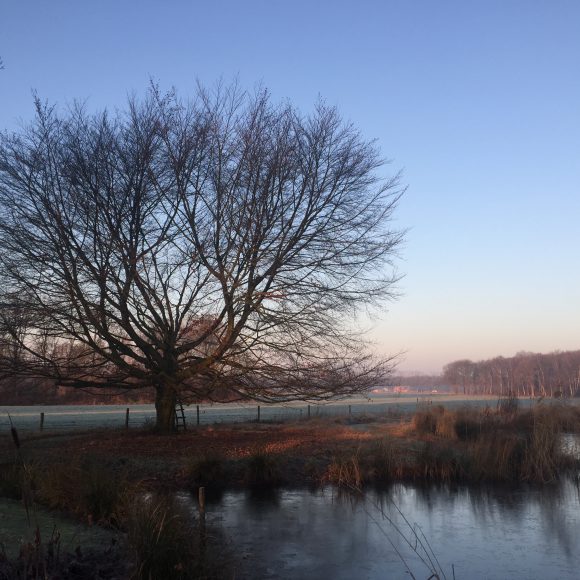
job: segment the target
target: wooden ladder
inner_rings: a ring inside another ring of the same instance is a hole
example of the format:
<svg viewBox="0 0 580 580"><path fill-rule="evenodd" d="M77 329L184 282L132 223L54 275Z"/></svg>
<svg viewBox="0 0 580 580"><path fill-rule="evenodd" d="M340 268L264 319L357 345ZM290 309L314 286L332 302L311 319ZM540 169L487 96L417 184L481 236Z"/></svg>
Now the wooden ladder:
<svg viewBox="0 0 580 580"><path fill-rule="evenodd" d="M186 431L187 429L185 414L182 399L177 399L175 409L174 419L175 421L175 428L177 432L181 430Z"/></svg>

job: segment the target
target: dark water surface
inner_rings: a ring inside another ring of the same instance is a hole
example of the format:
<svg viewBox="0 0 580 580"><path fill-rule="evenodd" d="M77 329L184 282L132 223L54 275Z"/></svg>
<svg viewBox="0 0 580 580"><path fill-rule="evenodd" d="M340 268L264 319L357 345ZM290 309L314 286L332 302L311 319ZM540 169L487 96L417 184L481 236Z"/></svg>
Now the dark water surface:
<svg viewBox="0 0 580 580"><path fill-rule="evenodd" d="M283 490L273 493L228 492L218 500L208 504L207 523L225 533L232 551L240 560L240 578L319 579L343 579L428 578L432 572L420 559L419 555L428 561L419 539L429 552L427 540L432 548L432 569L437 568L436 558L445 577L458 579L580 579L580 506L578 489L573 482L542 488L470 488L422 488L409 485L396 485L387 492L369 491L359 500L329 488L322 490ZM195 507L194 501L188 498L192 511Z"/></svg>

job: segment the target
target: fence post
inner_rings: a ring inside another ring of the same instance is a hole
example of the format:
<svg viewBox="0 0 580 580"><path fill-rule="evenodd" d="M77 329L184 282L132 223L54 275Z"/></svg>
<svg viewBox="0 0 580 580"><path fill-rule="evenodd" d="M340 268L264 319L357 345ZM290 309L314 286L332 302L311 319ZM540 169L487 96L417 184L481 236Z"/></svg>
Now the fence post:
<svg viewBox="0 0 580 580"><path fill-rule="evenodd" d="M308 404L307 409L307 414L309 420L311 417L311 411L310 404Z"/></svg>
<svg viewBox="0 0 580 580"><path fill-rule="evenodd" d="M353 416L352 415L352 412L351 405L348 405L348 409L349 417Z"/></svg>
<svg viewBox="0 0 580 580"><path fill-rule="evenodd" d="M199 487L198 495L199 509L200 515L203 519L205 516L205 487Z"/></svg>
<svg viewBox="0 0 580 580"><path fill-rule="evenodd" d="M44 428L44 424L45 414L46 413L42 412L40 414L40 431L42 432Z"/></svg>
<svg viewBox="0 0 580 580"><path fill-rule="evenodd" d="M260 407L258 404L257 411L257 422L260 422Z"/></svg>
<svg viewBox="0 0 580 580"><path fill-rule="evenodd" d="M126 408L125 419L125 429L128 429L129 427L129 419L130 409L128 408Z"/></svg>
<svg viewBox="0 0 580 580"><path fill-rule="evenodd" d="M197 423L198 427L200 424L200 409L199 405L200 404L196 405Z"/></svg>

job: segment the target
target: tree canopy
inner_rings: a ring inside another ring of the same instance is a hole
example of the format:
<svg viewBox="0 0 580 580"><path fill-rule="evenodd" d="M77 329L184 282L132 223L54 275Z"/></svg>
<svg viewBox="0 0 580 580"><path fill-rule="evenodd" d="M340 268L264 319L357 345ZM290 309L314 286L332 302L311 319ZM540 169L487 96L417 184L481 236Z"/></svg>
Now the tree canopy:
<svg viewBox="0 0 580 580"><path fill-rule="evenodd" d="M392 216L402 191L397 176L383 177L384 162L375 144L366 140L332 108L320 102L305 116L290 104L274 104L266 91L250 94L230 85L210 91L200 87L193 99L184 102L174 92L162 94L153 86L144 99L131 99L125 111L91 114L77 104L63 112L36 99L36 119L18 132L0 138L0 367L5 374L53 378L59 385L84 388L155 386L158 427L170 430L176 396L186 392L194 397L215 398L220 393L262 401L328 398L362 391L389 370L390 361L373 358L350 324L360 308L376 306L393 297L396 277L392 262L403 236L392 225Z"/></svg>

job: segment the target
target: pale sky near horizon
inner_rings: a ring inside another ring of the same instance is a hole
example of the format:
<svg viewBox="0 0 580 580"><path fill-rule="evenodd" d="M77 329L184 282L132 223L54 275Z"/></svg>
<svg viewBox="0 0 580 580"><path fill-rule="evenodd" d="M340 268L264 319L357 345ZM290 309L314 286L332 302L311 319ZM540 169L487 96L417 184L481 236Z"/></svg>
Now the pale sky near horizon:
<svg viewBox="0 0 580 580"><path fill-rule="evenodd" d="M207 85L238 77L241 85L251 89L259 82L270 89L275 99L288 99L306 112L320 95L360 128L365 137L376 138L383 154L392 160L389 171L402 169L407 191L396 214L396 226L410 230L397 267L406 276L400 284L401 298L392 304L370 333L382 353L407 352L400 368L405 371L438 372L445 363L461 358L479 359L525 351L580 350L580 262L578 250L580 202L580 2L559 0L434 1L274 1L114 1L84 2L3 0L0 6L0 55L6 68L0 72L0 129L13 129L33 116L32 89L47 101L63 104L82 98L93 109L124 107L128 93L144 94L151 77L164 89L173 86L185 97L198 80Z"/></svg>

